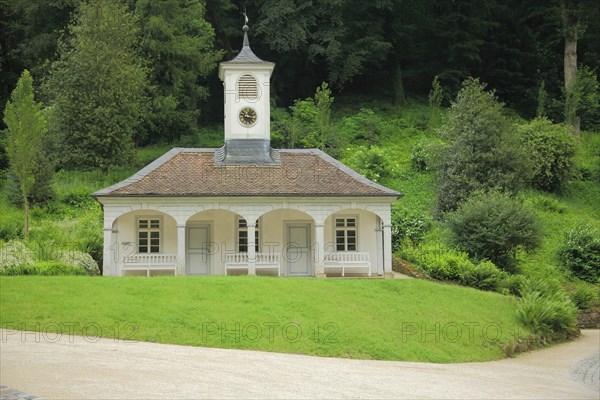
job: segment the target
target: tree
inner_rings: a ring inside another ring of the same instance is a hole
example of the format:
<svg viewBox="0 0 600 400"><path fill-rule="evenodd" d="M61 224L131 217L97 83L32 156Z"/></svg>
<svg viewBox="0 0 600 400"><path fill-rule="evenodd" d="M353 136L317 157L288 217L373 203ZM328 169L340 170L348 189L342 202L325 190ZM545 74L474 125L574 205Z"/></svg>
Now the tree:
<svg viewBox="0 0 600 400"><path fill-rule="evenodd" d="M214 33L212 27L204 18L205 11L203 1L197 0L186 1L174 0L136 0L136 12L141 22L142 46L144 55L150 60L152 67L150 75L152 84L156 86L157 92L153 99L154 111L151 115L150 141L178 139L182 134L187 134L197 131L198 119L200 112L199 102L208 98L208 89L201 85L201 80L207 77L215 68L222 53L214 49Z"/></svg>
<svg viewBox="0 0 600 400"><path fill-rule="evenodd" d="M541 233L539 221L534 212L506 193L491 191L493 192L477 192L471 197L456 211L449 215L448 222L452 237L452 241L462 250L479 260L487 259L493 262L497 266L509 271L514 271L517 249L533 250L541 244Z"/></svg>
<svg viewBox="0 0 600 400"><path fill-rule="evenodd" d="M28 240L29 224L29 197L31 190L35 183L35 161L41 149L43 138L46 132L46 122L42 113L41 104L34 101L33 80L30 75L29 71L25 70L18 81L16 89L11 93L11 98L7 103L4 113L4 122L7 127L7 151L11 169L19 183L25 212L24 239Z"/></svg>
<svg viewBox="0 0 600 400"><path fill-rule="evenodd" d="M447 120L441 128L442 136L450 143L441 150L437 190L437 213L439 217L446 212L455 210L474 190L483 190L498 189L516 192L525 181L527 168L518 139L511 133L511 126L502 113L503 106L497 99L494 92L485 91L485 84L480 83L477 79L469 78L463 82L463 86L450 108Z"/></svg>
<svg viewBox="0 0 600 400"><path fill-rule="evenodd" d="M61 161L63 167L89 169L100 168L106 172L111 166L127 164L133 157L133 138L147 112L147 71L138 52L138 19L127 11L127 7L118 0L104 0L102 1L81 3L68 30L69 34L59 45L59 59L53 63L46 88L55 106L56 130L53 134L58 135L61 146Z"/></svg>
<svg viewBox="0 0 600 400"><path fill-rule="evenodd" d="M331 106L334 100L327 83L323 82L316 90L314 98L315 105L318 111L318 116L317 123L319 134L319 148L324 151L326 146L330 143L330 124Z"/></svg>

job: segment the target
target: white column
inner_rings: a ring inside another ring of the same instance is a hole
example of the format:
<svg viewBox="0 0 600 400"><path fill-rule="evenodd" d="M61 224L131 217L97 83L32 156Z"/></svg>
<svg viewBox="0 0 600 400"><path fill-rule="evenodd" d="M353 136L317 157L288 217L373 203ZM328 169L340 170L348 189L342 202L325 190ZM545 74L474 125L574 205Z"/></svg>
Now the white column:
<svg viewBox="0 0 600 400"><path fill-rule="evenodd" d="M108 227L104 226L103 259L103 276L109 276L117 274L112 268L114 255L113 251L117 250L116 249L113 242L113 231L112 227Z"/></svg>
<svg viewBox="0 0 600 400"><path fill-rule="evenodd" d="M376 266L377 270L377 274L381 276L384 274L384 264L383 266L384 259L383 236L383 231L381 218L377 217L376 220L376 227L375 231L376 239L376 252L377 264Z"/></svg>
<svg viewBox="0 0 600 400"><path fill-rule="evenodd" d="M315 226L315 237L316 241L315 252L316 250L315 259L315 268L317 277L324 276L324 254L325 250L324 231L324 223L317 223Z"/></svg>
<svg viewBox="0 0 600 400"><path fill-rule="evenodd" d="M384 264L383 268L385 273L392 273L392 237L391 230L392 226L389 224L384 224L383 227L384 260Z"/></svg>
<svg viewBox="0 0 600 400"><path fill-rule="evenodd" d="M178 224L177 227L177 271L176 275L186 275L186 225Z"/></svg>
<svg viewBox="0 0 600 400"><path fill-rule="evenodd" d="M248 275L256 275L255 267L256 257L255 239L256 227L255 223L247 223L248 245Z"/></svg>

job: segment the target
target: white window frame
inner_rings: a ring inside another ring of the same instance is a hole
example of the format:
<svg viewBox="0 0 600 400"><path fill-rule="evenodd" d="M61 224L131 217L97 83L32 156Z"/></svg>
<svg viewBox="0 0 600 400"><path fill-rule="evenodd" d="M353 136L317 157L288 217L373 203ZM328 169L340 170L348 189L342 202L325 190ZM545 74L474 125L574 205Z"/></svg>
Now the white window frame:
<svg viewBox="0 0 600 400"><path fill-rule="evenodd" d="M239 232L248 232L247 222L245 227L240 227L240 221L246 221L244 217L237 217L235 220L235 238L236 242L235 243L237 252L243 253L247 253L247 248L244 252L240 248L240 239ZM258 253L261 248L261 242L262 236L260 233L260 228L261 222L260 218L256 220L255 231L255 252ZM248 244L245 245L248 246Z"/></svg>
<svg viewBox="0 0 600 400"><path fill-rule="evenodd" d="M162 216L137 216L135 220L135 236L136 250L137 254L159 254L163 253L163 242L164 238L163 231L163 220ZM144 231L149 233L148 238L147 236L148 244L146 245L148 252L140 252L140 239L139 235L140 231ZM158 238L159 242L159 247L158 252L151 252L151 232L155 231L153 232L159 231L159 236ZM140 220L148 220L148 228L139 228ZM159 220L159 228L151 228L151 220Z"/></svg>
<svg viewBox="0 0 600 400"><path fill-rule="evenodd" d="M334 215L332 223L333 225L333 235L334 247L336 252L358 252L359 246L359 219L357 215ZM354 237L355 241L354 245L355 249L353 250L348 250L349 245L348 242L348 236L346 233L344 236L344 249L342 250L338 249L337 234L337 230L344 230L344 232L352 231L356 232ZM354 219L355 225L351 227L346 226L348 219ZM344 219L344 227L340 227L336 226L338 219Z"/></svg>

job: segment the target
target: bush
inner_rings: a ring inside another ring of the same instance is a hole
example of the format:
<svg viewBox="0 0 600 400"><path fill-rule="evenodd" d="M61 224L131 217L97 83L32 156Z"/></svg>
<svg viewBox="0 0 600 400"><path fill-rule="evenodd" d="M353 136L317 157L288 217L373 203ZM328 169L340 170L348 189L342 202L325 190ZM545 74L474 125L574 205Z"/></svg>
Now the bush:
<svg viewBox="0 0 600 400"><path fill-rule="evenodd" d="M588 309L592 303L596 300L597 295L595 290L590 287L586 285L578 285L575 289L571 294L571 299L576 306L580 309Z"/></svg>
<svg viewBox="0 0 600 400"><path fill-rule="evenodd" d="M345 164L374 182L378 182L382 179L393 176L395 168L385 151L376 146L369 148L361 146L351 148L346 150L346 157L342 160Z"/></svg>
<svg viewBox="0 0 600 400"><path fill-rule="evenodd" d="M12 276L17 275L40 275L47 276L70 275L86 275L86 272L83 268L65 264L60 262L52 261L44 261L29 265L19 265L0 270L0 275L8 275Z"/></svg>
<svg viewBox="0 0 600 400"><path fill-rule="evenodd" d="M500 282L499 287L501 290L506 291L510 294L517 296L521 296L523 288L526 283L526 279L523 275L511 274L505 274Z"/></svg>
<svg viewBox="0 0 600 400"><path fill-rule="evenodd" d="M463 276L466 270L471 270L475 268L473 264L469 259L466 253L459 252L450 248L443 246L433 248L429 247L415 246L405 242L402 247L401 256L414 263L429 276L435 279L449 281L461 282Z"/></svg>
<svg viewBox="0 0 600 400"><path fill-rule="evenodd" d="M578 332L577 323L578 309L569 298L562 290L556 290L550 293L545 293L533 287L529 286L524 289L522 298L517 306L517 316L520 322L535 333L547 338L554 339L562 339L576 336Z"/></svg>
<svg viewBox="0 0 600 400"><path fill-rule="evenodd" d="M392 245L393 251L399 250L403 241L407 239L416 244L422 240L425 234L431 228L431 222L428 217L416 214L405 209L392 208Z"/></svg>
<svg viewBox="0 0 600 400"><path fill-rule="evenodd" d="M479 260L487 259L493 262L497 266L510 272L516 269L516 253L518 249L530 250L538 247L541 242L541 233L539 221L534 212L507 194L496 192L485 193L479 192L474 195L455 212L448 215L448 225L451 231L452 241L462 250Z"/></svg>
<svg viewBox="0 0 600 400"><path fill-rule="evenodd" d="M34 264L34 259L32 251L27 248L22 242L16 241L9 242L0 244L0 270L22 265L30 265Z"/></svg>
<svg viewBox="0 0 600 400"><path fill-rule="evenodd" d="M564 265L578 277L583 280L592 283L597 283L600 279L600 233L590 225L583 224L576 227L568 231L565 235L564 245L559 252L560 257Z"/></svg>
<svg viewBox="0 0 600 400"><path fill-rule="evenodd" d="M68 251L66 252L62 252L59 256L59 261L63 263L74 267L83 269L89 275L99 275L100 271L97 263L89 254L78 251Z"/></svg>
<svg viewBox="0 0 600 400"><path fill-rule="evenodd" d="M481 290L496 291L499 289L501 280L504 274L490 261L483 261L472 268L465 269L461 277L461 283L467 286L473 287Z"/></svg>
<svg viewBox="0 0 600 400"><path fill-rule="evenodd" d="M24 214L21 212L16 212L12 210L1 210L2 217L0 223L0 240L5 241L9 241L21 238L23 233L24 218Z"/></svg>
<svg viewBox="0 0 600 400"><path fill-rule="evenodd" d="M441 133L449 145L441 149L438 177L436 208L436 214L440 217L447 212L456 210L474 191L483 190L499 189L515 193L521 188L527 177L528 166L521 145L512 131L510 122L503 114L503 106L492 92L485 91L485 85L475 79L469 78L464 83L449 111L447 120L441 128Z"/></svg>
<svg viewBox="0 0 600 400"><path fill-rule="evenodd" d="M377 115L374 111L368 108L361 108L358 114L352 116L346 117L342 120L341 134L357 143L363 143L367 145L374 145L378 143L382 132L382 122L381 117Z"/></svg>
<svg viewBox="0 0 600 400"><path fill-rule="evenodd" d="M438 163L437 156L442 151L443 147L440 143L433 141L420 140L413 148L411 158L411 165L414 170L418 172L423 172L435 170Z"/></svg>
<svg viewBox="0 0 600 400"><path fill-rule="evenodd" d="M530 183L532 187L551 192L561 192L572 176L575 151L575 139L570 135L567 127L563 125L556 125L546 118L536 118L530 122L519 126L518 131L524 144L525 150L531 162L532 174Z"/></svg>

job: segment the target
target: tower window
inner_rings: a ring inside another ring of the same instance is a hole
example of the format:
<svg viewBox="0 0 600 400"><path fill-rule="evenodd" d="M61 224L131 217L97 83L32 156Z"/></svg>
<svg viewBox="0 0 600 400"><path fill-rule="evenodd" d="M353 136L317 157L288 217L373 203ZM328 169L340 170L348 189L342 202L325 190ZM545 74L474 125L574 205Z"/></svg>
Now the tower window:
<svg viewBox="0 0 600 400"><path fill-rule="evenodd" d="M246 74L239 78L238 83L238 93L240 98L247 100L256 100L258 97L258 85L256 80L252 75Z"/></svg>

